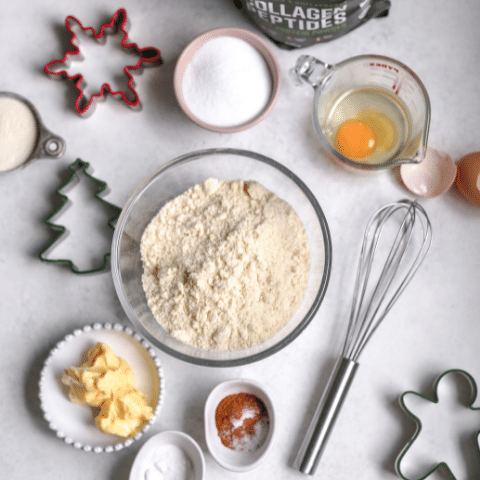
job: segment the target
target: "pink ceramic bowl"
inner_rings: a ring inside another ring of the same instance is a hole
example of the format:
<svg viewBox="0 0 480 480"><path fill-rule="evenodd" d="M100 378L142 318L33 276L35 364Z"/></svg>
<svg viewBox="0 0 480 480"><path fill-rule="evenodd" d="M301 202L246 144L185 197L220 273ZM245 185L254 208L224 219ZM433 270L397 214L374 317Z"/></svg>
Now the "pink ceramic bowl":
<svg viewBox="0 0 480 480"><path fill-rule="evenodd" d="M174 89L177 100L184 113L194 122L198 125L210 131L221 133L233 133L245 130L257 124L265 118L273 108L278 98L281 88L281 73L280 66L274 52L268 43L259 36L247 30L233 27L224 27L222 28L216 28L205 32L197 37L187 45L178 59L176 65L174 73ZM201 120L190 111L184 99L182 88L183 79L187 66L196 52L201 47L208 41L219 37L232 37L240 39L252 45L263 57L267 65L271 76L272 84L271 95L269 100L265 107L256 117L249 121L240 125L229 127L218 126L207 123Z"/></svg>

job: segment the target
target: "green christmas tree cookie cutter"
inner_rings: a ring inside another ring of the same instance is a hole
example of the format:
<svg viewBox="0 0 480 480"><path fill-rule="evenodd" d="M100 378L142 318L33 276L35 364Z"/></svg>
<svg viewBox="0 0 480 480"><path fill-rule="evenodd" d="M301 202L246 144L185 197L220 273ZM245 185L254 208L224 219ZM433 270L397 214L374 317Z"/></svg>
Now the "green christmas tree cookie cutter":
<svg viewBox="0 0 480 480"><path fill-rule="evenodd" d="M405 398L408 395L415 395L420 398L435 404L439 404L438 386L440 382L446 375L453 374L458 374L462 375L467 379L470 386L470 401L466 408L473 411L480 411L480 407L472 407L477 397L478 388L475 381L469 373L459 369L452 369L445 372L438 377L434 383L434 392L433 399L413 391L408 391L402 394L399 400L402 407L409 416L413 418L416 424L416 429L415 433L396 459L395 468L398 475L404 480L424 480L442 467L446 470L453 480L457 480L449 466L444 460L440 462L432 468L423 476L419 478L412 479L404 475L401 467L404 457L413 445L420 434L422 429L422 424L419 418L410 411L406 405ZM480 459L480 448L479 443L480 429L474 433L475 440L474 442L477 455L477 459Z"/></svg>
<svg viewBox="0 0 480 480"><path fill-rule="evenodd" d="M99 200L104 205L116 212L114 216L108 220L108 225L113 231L115 228L115 223L121 213L122 209L106 201L100 196L107 188L107 184L89 174L87 170L90 164L78 158L76 161L67 166L71 175L55 192L62 200L60 206L43 222L50 228L59 232L51 242L40 252L39 257L42 262L63 264L67 265L74 274L81 275L91 274L103 272L107 270L109 257L112 253L108 252L103 255L103 262L101 266L84 270L78 269L71 259L51 259L46 257L47 252L66 234L67 230L65 226L53 223L52 220L65 206L69 199L61 191L76 180L78 171L83 171L83 174L91 180L98 184L99 187L95 194L95 198Z"/></svg>

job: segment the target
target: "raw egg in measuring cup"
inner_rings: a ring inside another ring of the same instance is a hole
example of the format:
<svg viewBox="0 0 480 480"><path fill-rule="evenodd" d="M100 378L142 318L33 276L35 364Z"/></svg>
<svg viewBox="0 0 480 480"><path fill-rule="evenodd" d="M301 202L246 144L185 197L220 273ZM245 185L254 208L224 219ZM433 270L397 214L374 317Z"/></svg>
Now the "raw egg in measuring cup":
<svg viewBox="0 0 480 480"><path fill-rule="evenodd" d="M327 138L334 148L346 158L364 163L375 164L383 163L395 157L402 149L408 136L409 124L405 109L397 98L382 90L365 88L349 91L342 95L335 103L332 108L328 119Z"/></svg>
<svg viewBox="0 0 480 480"><path fill-rule="evenodd" d="M336 133L335 139L337 148L345 157L353 159L362 159L370 155L375 150L376 144L376 138L374 130L366 123L360 120L347 120L341 124Z"/></svg>

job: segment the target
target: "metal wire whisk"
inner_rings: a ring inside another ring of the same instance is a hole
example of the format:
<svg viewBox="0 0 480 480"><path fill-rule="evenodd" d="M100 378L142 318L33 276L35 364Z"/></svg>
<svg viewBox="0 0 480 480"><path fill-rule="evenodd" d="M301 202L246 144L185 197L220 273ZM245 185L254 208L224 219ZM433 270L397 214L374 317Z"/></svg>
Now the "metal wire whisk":
<svg viewBox="0 0 480 480"><path fill-rule="evenodd" d="M425 211L418 203L406 199L387 205L377 211L370 220L365 231L357 272L352 307L346 336L342 354L336 365L310 425L294 465L302 472L311 475L315 473L327 441L358 366L357 360L372 335L410 281L424 259L431 245L432 237L431 224ZM394 222L394 218L400 219L399 228L393 236L393 242L387 251L385 263L380 268L376 282L372 280L374 269L377 265L374 260L383 239L382 234L386 225Z"/></svg>

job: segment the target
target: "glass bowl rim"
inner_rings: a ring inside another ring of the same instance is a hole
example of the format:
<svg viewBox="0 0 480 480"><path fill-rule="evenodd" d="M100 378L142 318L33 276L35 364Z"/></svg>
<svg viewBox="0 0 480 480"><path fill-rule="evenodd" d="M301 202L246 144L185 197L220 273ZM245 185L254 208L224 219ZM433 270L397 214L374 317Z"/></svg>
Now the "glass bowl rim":
<svg viewBox="0 0 480 480"><path fill-rule="evenodd" d="M319 308L325 295L330 278L332 261L332 246L329 228L323 211L314 195L302 180L290 170L278 162L264 155L248 150L229 148L213 148L194 151L180 156L163 165L148 176L134 191L125 204L118 219L113 236L111 252L111 265L113 282L118 298L127 317L140 332L156 347L173 357L191 364L212 367L229 367L250 364L268 357L284 348L300 335L313 319ZM209 156L224 155L227 154L243 156L266 164L278 170L295 183L310 202L318 219L323 236L324 250L324 267L319 289L311 306L306 315L295 328L282 340L263 351L243 357L226 360L203 358L185 354L167 346L160 341L148 331L137 317L131 307L123 287L119 265L120 246L126 221L137 199L154 180L165 172L181 164Z"/></svg>

